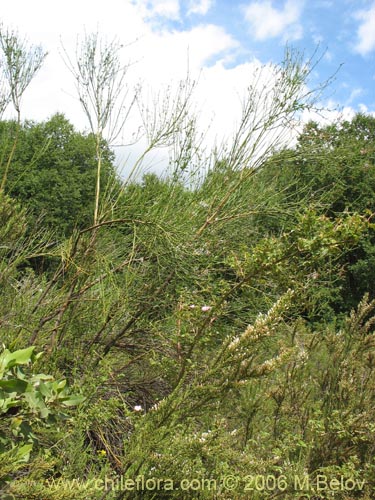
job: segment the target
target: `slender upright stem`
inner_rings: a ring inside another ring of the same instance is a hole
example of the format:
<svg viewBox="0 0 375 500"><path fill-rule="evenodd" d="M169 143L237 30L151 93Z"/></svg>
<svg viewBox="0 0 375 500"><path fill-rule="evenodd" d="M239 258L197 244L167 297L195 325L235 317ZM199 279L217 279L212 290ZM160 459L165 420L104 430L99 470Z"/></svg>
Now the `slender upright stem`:
<svg viewBox="0 0 375 500"><path fill-rule="evenodd" d="M18 108L17 113L17 117L16 130L12 148L9 155L5 168L3 176L0 187L0 192L4 192L10 166L14 156L17 147L19 136L21 125L21 118L20 111Z"/></svg>
<svg viewBox="0 0 375 500"><path fill-rule="evenodd" d="M101 178L102 156L102 151L100 141L101 143L101 135L99 130L96 135L96 146L97 168L96 189L95 198L94 221L94 225L98 224L99 210L99 200L100 196Z"/></svg>

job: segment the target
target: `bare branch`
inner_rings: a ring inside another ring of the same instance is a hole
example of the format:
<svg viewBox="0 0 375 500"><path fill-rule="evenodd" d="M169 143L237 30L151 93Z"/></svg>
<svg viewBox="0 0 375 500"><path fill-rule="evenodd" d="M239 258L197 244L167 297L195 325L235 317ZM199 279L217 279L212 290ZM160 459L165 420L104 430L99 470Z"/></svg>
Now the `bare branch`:
<svg viewBox="0 0 375 500"><path fill-rule="evenodd" d="M123 46L115 39L109 42L101 40L98 33L86 34L81 44L77 44L76 57L74 63L70 58L65 49L63 57L65 63L74 77L79 100L96 140L97 172L94 217L94 225L98 224L99 214L99 203L101 188L102 146L104 136L109 144L116 139L121 132L128 118L137 96L138 89L134 89L132 96L126 82L126 77L130 64L123 66L120 60L120 51Z"/></svg>
<svg viewBox="0 0 375 500"><path fill-rule="evenodd" d="M40 68L47 54L40 46L29 45L25 39L21 39L16 31L4 30L0 27L0 49L1 53L0 66L1 75L0 78L0 117L11 101L17 114L17 126L12 148L6 164L1 184L0 191L4 191L10 166L17 146L21 122L21 101L24 93L35 75Z"/></svg>

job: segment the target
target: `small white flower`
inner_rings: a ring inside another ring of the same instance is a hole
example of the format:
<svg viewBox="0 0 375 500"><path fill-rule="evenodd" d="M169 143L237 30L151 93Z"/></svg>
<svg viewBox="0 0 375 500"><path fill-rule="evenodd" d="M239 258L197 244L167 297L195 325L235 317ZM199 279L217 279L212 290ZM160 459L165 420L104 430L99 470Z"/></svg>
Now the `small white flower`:
<svg viewBox="0 0 375 500"><path fill-rule="evenodd" d="M139 412L143 410L142 406L138 405L137 405L135 406L134 407L134 411Z"/></svg>
<svg viewBox="0 0 375 500"><path fill-rule="evenodd" d="M191 309L197 308L196 307L196 305L192 304L188 307Z"/></svg>
<svg viewBox="0 0 375 500"><path fill-rule="evenodd" d="M233 350L237 345L240 341L240 338L239 337L235 337L229 345L229 350Z"/></svg>
<svg viewBox="0 0 375 500"><path fill-rule="evenodd" d="M209 207L208 203L204 202L205 201L200 201L199 204L202 208L207 208Z"/></svg>
<svg viewBox="0 0 375 500"><path fill-rule="evenodd" d="M202 433L200 439L199 437L199 441L203 443L203 442L207 441L206 440L209 436L211 432L211 430L206 431L208 432L204 432Z"/></svg>
<svg viewBox="0 0 375 500"><path fill-rule="evenodd" d="M206 306L202 306L201 309L203 312L206 312L212 309L212 307L210 306L204 305Z"/></svg>

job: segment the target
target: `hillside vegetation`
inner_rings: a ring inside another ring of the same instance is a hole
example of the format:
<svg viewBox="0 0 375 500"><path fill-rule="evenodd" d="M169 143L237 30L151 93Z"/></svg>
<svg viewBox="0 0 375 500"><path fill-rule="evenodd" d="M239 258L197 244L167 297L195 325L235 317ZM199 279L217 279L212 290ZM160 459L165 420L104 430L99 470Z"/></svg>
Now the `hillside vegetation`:
<svg viewBox="0 0 375 500"><path fill-rule="evenodd" d="M89 133L77 132L62 114L43 122L1 120L0 211L0 491L3 498L56 500L103 499L228 499L301 498L372 499L375 485L375 288L374 214L375 210L375 118L358 114L353 120L324 126L311 122L304 126L294 147L263 147L269 131L277 131L312 103L298 92L305 88L306 66L288 56L276 78L273 100L260 118L258 114L264 94L251 88L240 128L230 148L213 154L203 175L197 174L198 151L192 140L194 122L188 119L186 95L149 134L149 150L164 144L177 146L168 172L123 180L116 173L109 137L100 116Z"/></svg>

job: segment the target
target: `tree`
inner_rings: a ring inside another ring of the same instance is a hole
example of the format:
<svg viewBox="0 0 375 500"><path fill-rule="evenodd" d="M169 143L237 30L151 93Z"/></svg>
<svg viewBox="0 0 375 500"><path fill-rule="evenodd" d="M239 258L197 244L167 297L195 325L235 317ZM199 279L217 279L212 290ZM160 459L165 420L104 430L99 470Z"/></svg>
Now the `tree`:
<svg viewBox="0 0 375 500"><path fill-rule="evenodd" d="M371 217L375 212L375 148L374 144L375 132L375 118L369 115L358 114L351 120L324 126L314 122L308 123L303 130L294 149L286 149L272 156L260 173L260 184L273 185L272 189L286 200L302 207L307 205L314 206L319 213L326 214L332 219L339 219L344 212L357 213ZM347 270L346 274L336 278L339 292L334 301L336 309L349 310L357 304L365 292L369 292L371 297L375 297L375 276L374 272L375 256L374 246L375 240L375 232L371 228L362 238L357 248L346 255L343 261ZM281 230L281 217L272 228L275 233Z"/></svg>
<svg viewBox="0 0 375 500"><path fill-rule="evenodd" d="M374 145L375 131L375 118L358 113L352 120L326 126L320 126L315 123L308 123L298 140L298 144L296 149L298 166L296 165L299 178L306 185L310 185L312 193L322 199L330 215L334 215L345 210L362 212L367 209L373 212L375 208L374 196L375 184L375 172L373 167L375 163L375 149Z"/></svg>
<svg viewBox="0 0 375 500"><path fill-rule="evenodd" d="M78 133L70 122L61 114L57 114L43 123L26 122L20 126L18 147L14 154L13 167L8 176L8 184L9 194L28 208L34 220L42 216L43 224L54 230L59 238L69 235L75 227L82 228L90 224L94 205L96 169L96 138L91 134ZM118 183L113 162L115 157L103 140L101 144L102 156L102 164L101 181L106 184L111 177ZM3 141L1 147L2 156L8 155L10 146L6 139L18 124L2 121L0 125L0 134Z"/></svg>

